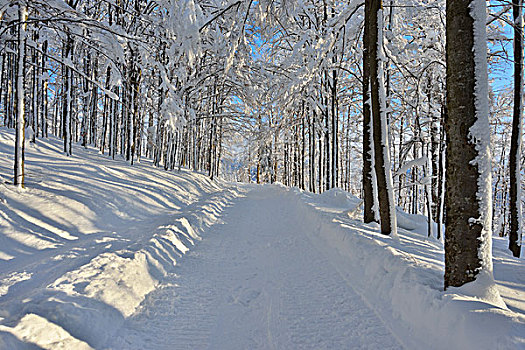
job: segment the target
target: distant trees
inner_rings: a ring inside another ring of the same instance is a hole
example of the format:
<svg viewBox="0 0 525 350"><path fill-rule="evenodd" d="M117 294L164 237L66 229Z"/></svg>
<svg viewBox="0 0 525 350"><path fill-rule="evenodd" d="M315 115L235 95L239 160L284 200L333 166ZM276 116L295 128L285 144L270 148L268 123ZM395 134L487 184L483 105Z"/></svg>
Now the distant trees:
<svg viewBox="0 0 525 350"><path fill-rule="evenodd" d="M216 176L219 172L224 151L221 145L224 133L232 131L226 125L240 114L229 106L243 85L233 81L242 70L228 70L248 47L244 44L242 24L231 26L231 18L245 18L237 12L248 11L250 6L207 6L203 8L195 1L165 1L160 4L149 0L94 2L82 0L48 1L0 0L0 115L5 126L18 128L14 183L22 183L24 128L33 128L35 137L47 136L48 132L62 139L64 154L71 155L77 142L96 147L113 157L120 154L132 164L145 154L153 158L155 165L171 169L183 165ZM231 48L224 45L231 34L239 44ZM26 9L27 21L19 18L18 7Z"/></svg>
<svg viewBox="0 0 525 350"><path fill-rule="evenodd" d="M364 222L380 221L382 233L395 233L396 208L428 217L428 235L442 239L442 225L449 212L445 203L445 141L444 120L447 115L445 57L445 0L417 1L401 6L392 1L257 1L212 2L200 0L129 0L107 1L69 0L0 0L0 118L5 126L18 129L15 182L22 182L23 131L32 129L35 140L52 135L61 138L65 154L72 154L77 143L95 148L112 158L123 157L132 165L143 157L151 158L154 165L169 170L185 167L208 174L241 181L278 182L319 193L337 186L364 198ZM520 117L513 117L515 125L511 140L511 108L520 106L519 91L488 89L490 128L494 141L494 230L504 235L510 232L510 244L516 252L519 239L520 188L524 186L520 171ZM509 9L523 9L515 0L515 4L494 2L488 22L490 49L489 64L495 69L506 63L509 41L505 38L511 25L519 32L519 11L511 19ZM27 5L28 21L20 21L18 10L21 4ZM19 41L20 28L24 28L26 41ZM519 63L519 47L514 55ZM515 32L516 41L524 34Z"/></svg>

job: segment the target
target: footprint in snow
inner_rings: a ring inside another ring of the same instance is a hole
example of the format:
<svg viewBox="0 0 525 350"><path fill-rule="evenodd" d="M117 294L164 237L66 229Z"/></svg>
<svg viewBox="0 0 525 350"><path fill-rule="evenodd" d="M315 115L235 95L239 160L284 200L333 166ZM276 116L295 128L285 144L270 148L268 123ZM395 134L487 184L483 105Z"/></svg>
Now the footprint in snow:
<svg viewBox="0 0 525 350"><path fill-rule="evenodd" d="M241 292L238 296L232 296L229 298L229 302L233 304L239 304L245 307L248 307L250 303L254 300L261 294L261 290L255 290L251 289L249 290L245 290Z"/></svg>

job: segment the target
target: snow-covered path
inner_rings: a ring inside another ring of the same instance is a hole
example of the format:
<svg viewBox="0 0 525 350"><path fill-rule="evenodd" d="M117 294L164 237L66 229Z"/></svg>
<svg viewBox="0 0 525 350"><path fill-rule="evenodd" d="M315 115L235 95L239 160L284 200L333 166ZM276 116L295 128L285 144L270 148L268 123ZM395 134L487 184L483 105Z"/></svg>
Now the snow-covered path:
<svg viewBox="0 0 525 350"><path fill-rule="evenodd" d="M110 347L132 349L295 349L302 348L328 349L367 348L397 349L403 348L376 314L338 273L330 256L312 240L316 232L315 220L305 217L305 212L298 209L291 194L277 187L259 187L248 193L224 213L223 223L212 227L201 242L185 256L171 281L147 296L137 313L126 320Z"/></svg>
<svg viewBox="0 0 525 350"><path fill-rule="evenodd" d="M506 238L493 237L494 269L498 293L488 293L478 286L443 291L443 243L427 237L427 217L398 212L399 239L380 234L377 224L362 224L359 198L337 188L318 195L277 185L254 185L229 183L186 170L167 172L145 159L131 167L122 159L110 159L93 149L77 148L74 156L64 157L61 140L53 138L26 145L27 188L21 191L7 184L12 168L13 131L0 127L0 332L0 350L23 349L253 349L355 348L458 349L525 349L525 260L513 258L507 248ZM500 293L509 309L501 303Z"/></svg>

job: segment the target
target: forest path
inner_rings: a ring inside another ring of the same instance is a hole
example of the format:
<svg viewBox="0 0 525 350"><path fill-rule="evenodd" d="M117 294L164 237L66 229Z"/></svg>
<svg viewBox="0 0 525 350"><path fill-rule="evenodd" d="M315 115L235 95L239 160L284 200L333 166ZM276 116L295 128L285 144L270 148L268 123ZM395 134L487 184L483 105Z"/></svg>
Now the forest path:
<svg viewBox="0 0 525 350"><path fill-rule="evenodd" d="M398 349L402 347L378 316L339 274L330 255L315 243L316 227L304 215L313 215L299 207L293 194L274 186L264 186L254 189L225 212L222 223L211 227L204 237L184 258L170 282L148 295L135 315L126 320L109 348L144 349L339 349Z"/></svg>

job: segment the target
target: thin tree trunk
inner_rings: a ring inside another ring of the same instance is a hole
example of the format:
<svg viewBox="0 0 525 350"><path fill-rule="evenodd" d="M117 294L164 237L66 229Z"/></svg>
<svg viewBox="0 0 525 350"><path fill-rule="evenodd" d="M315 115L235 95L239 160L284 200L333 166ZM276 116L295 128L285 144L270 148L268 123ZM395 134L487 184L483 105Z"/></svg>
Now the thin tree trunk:
<svg viewBox="0 0 525 350"><path fill-rule="evenodd" d="M386 117L386 106L384 86L383 57L384 55L382 46L383 40L383 21L382 0L370 0L370 24L369 29L370 39L370 62L372 117L375 165L378 193L381 233L388 235L397 235L397 222L394 202L393 197L393 188L390 162L388 129Z"/></svg>
<svg viewBox="0 0 525 350"><path fill-rule="evenodd" d="M337 73L335 69L332 72L331 99L331 130L332 137L331 148L331 171L331 183L332 187L338 187L338 123L337 88ZM335 58L336 56L334 54L334 64L336 64Z"/></svg>
<svg viewBox="0 0 525 350"><path fill-rule="evenodd" d="M71 104L72 98L71 94L72 86L72 72L69 67L65 66L64 69L63 85L64 101L62 101L62 127L63 147L64 153L69 156L71 153L71 145L70 141L72 137L71 132ZM64 57L70 58L71 53L73 44L69 34L64 49Z"/></svg>
<svg viewBox="0 0 525 350"><path fill-rule="evenodd" d="M304 190L305 188L305 155L306 151L305 128L305 109L304 102L302 103L301 128L301 144L300 165L301 170L300 177L300 188Z"/></svg>
<svg viewBox="0 0 525 350"><path fill-rule="evenodd" d="M513 0L514 38L514 97L513 116L509 166L510 168L510 219L509 242L509 248L512 252L514 257L520 257L521 249L522 222L521 193L521 171L520 167L522 138L523 128L522 124L523 104L523 20L522 10L523 0Z"/></svg>
<svg viewBox="0 0 525 350"><path fill-rule="evenodd" d="M323 99L324 107L324 112L323 110L325 122L324 138L325 142L324 141L325 151L325 190L328 190L332 188L331 179L331 164L330 160L331 156L330 149L330 124L328 106L328 97L324 95ZM325 71L324 90L327 94L328 75Z"/></svg>
<svg viewBox="0 0 525 350"><path fill-rule="evenodd" d="M438 210L437 219L438 224L437 239L439 240L443 237L442 231L444 219L444 215L445 181L445 161L446 157L445 154L446 150L445 145L445 135L443 125L444 120L446 120L446 113L447 115L446 105L443 105L441 111L441 124L439 150L439 168L438 195L439 205L437 206Z"/></svg>
<svg viewBox="0 0 525 350"><path fill-rule="evenodd" d="M32 98L32 107L31 105L32 110L31 117L32 117L31 121L33 132L31 138L31 142L36 142L36 138L38 135L39 128L38 121L38 83L40 79L41 74L38 73L39 68L37 55L37 51L33 49L32 52L32 63L33 67L32 84L31 90ZM37 42L37 37L33 37L33 41Z"/></svg>
<svg viewBox="0 0 525 350"><path fill-rule="evenodd" d="M18 68L16 85L17 99L16 135L15 136L15 153L14 176L14 185L20 187L24 187L24 155L25 133L24 109L25 105L24 98L24 87L25 65L26 47L25 49L26 39L26 23L28 15L27 6L22 0L19 4L19 20L20 22L18 28Z"/></svg>
<svg viewBox="0 0 525 350"><path fill-rule="evenodd" d="M372 125L370 105L370 39L369 35L370 15L370 2L365 0L365 21L363 39L363 84L362 88L363 104L363 167L362 179L364 210L364 215L363 219L365 223L369 223L375 221L374 204L373 178L374 174L373 170L372 129Z"/></svg>
<svg viewBox="0 0 525 350"><path fill-rule="evenodd" d="M41 86L41 90L42 120L41 125L42 123L42 137L48 137L48 97L47 93L48 87L48 81L49 79L46 73ZM46 70L46 55L48 47L48 41L46 40L42 45L42 49L43 55L42 53L41 70L43 75Z"/></svg>

